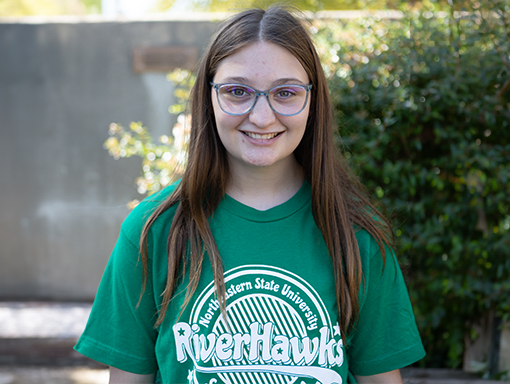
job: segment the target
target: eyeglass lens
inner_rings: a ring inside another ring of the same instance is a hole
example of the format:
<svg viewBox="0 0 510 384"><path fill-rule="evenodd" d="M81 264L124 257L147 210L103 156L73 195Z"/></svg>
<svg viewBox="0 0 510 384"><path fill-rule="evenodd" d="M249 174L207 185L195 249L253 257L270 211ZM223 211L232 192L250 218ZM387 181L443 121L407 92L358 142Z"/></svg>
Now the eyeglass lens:
<svg viewBox="0 0 510 384"><path fill-rule="evenodd" d="M284 115L293 115L298 113L304 108L307 98L307 89L299 85L282 85L270 89L267 93L269 103L273 110L278 113ZM258 92L254 89L244 85L236 84L223 84L217 89L220 105L225 112L238 115L246 113L253 107L257 99Z"/></svg>

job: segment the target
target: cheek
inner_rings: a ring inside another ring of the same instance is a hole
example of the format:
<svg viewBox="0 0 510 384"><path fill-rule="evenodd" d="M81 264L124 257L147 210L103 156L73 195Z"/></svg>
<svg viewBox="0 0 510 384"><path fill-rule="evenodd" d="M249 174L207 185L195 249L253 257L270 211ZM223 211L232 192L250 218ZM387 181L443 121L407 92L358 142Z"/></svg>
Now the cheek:
<svg viewBox="0 0 510 384"><path fill-rule="evenodd" d="M213 106L214 119L216 124L216 128L219 134L221 135L221 131L222 131L225 125L225 115L221 110L219 106L215 97L215 94L213 94L212 104Z"/></svg>
<svg viewBox="0 0 510 384"><path fill-rule="evenodd" d="M211 98L213 110L214 117L217 122L217 117L221 111L217 101L216 93L213 88L211 95Z"/></svg>
<svg viewBox="0 0 510 384"><path fill-rule="evenodd" d="M308 114L306 110L301 113L300 115L292 117L292 120L281 122L285 125L291 130L292 130L295 136L297 137L297 136L301 137L304 135L306 128L308 120Z"/></svg>
<svg viewBox="0 0 510 384"><path fill-rule="evenodd" d="M303 136L307 128L310 117L309 110L310 104L308 104L308 105L303 112L303 115L301 121L301 128L303 132Z"/></svg>
<svg viewBox="0 0 510 384"><path fill-rule="evenodd" d="M217 133L223 145L226 146L230 143L232 143L241 136L237 136L241 133L237 129L242 122L243 117L233 116L226 114L220 110L219 111L215 110L214 118L215 120Z"/></svg>

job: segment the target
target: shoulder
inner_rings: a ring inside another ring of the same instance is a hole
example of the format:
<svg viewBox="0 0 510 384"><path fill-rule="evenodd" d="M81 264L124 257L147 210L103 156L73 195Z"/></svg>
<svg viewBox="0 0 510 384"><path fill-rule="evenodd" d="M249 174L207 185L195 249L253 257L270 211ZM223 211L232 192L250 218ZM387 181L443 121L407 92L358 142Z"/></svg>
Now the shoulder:
<svg viewBox="0 0 510 384"><path fill-rule="evenodd" d="M180 181L178 181L163 189L158 192L147 197L143 200L132 210L124 221L121 227L121 231L130 238L139 239L143 228L145 224L154 212L164 201L168 199L177 188ZM171 222L177 206L173 206L168 209L159 216L154 224L157 228L163 223Z"/></svg>
<svg viewBox="0 0 510 384"><path fill-rule="evenodd" d="M373 256L380 252L379 246L375 238L365 229L355 228L355 233L362 262L370 260Z"/></svg>
<svg viewBox="0 0 510 384"><path fill-rule="evenodd" d="M399 269L397 257L393 249L383 242L382 249L374 236L364 229L361 229L356 231L356 237L358 245L364 278L366 280L374 277L374 274L379 275L384 275L388 278L394 278L398 268Z"/></svg>

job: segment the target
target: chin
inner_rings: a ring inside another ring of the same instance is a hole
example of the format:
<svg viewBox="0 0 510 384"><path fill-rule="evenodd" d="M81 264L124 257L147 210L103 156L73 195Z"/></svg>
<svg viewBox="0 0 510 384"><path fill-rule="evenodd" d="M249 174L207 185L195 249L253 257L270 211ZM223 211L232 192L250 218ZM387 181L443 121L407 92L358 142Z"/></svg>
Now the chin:
<svg viewBox="0 0 510 384"><path fill-rule="evenodd" d="M243 162L249 165L257 167L264 167L274 165L279 160L278 157L271 153L262 154L257 154L245 154L242 158Z"/></svg>
<svg viewBox="0 0 510 384"><path fill-rule="evenodd" d="M246 161L247 164L256 167L268 167L273 165L277 162L276 161L264 159L256 159L258 160L254 160Z"/></svg>

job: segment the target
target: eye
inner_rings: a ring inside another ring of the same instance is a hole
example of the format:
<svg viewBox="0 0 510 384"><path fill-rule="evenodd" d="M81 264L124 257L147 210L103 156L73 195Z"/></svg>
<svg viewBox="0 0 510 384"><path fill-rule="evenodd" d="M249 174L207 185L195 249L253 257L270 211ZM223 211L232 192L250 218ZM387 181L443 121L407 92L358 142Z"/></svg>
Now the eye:
<svg viewBox="0 0 510 384"><path fill-rule="evenodd" d="M253 90L247 87L240 85L226 85L222 87L221 86L220 92L230 97L237 98L249 98L254 92Z"/></svg>
<svg viewBox="0 0 510 384"><path fill-rule="evenodd" d="M299 94L301 92L300 91L299 87L293 86L286 86L284 87L279 87L272 90L271 92L275 98L282 99L288 99L293 97Z"/></svg>

